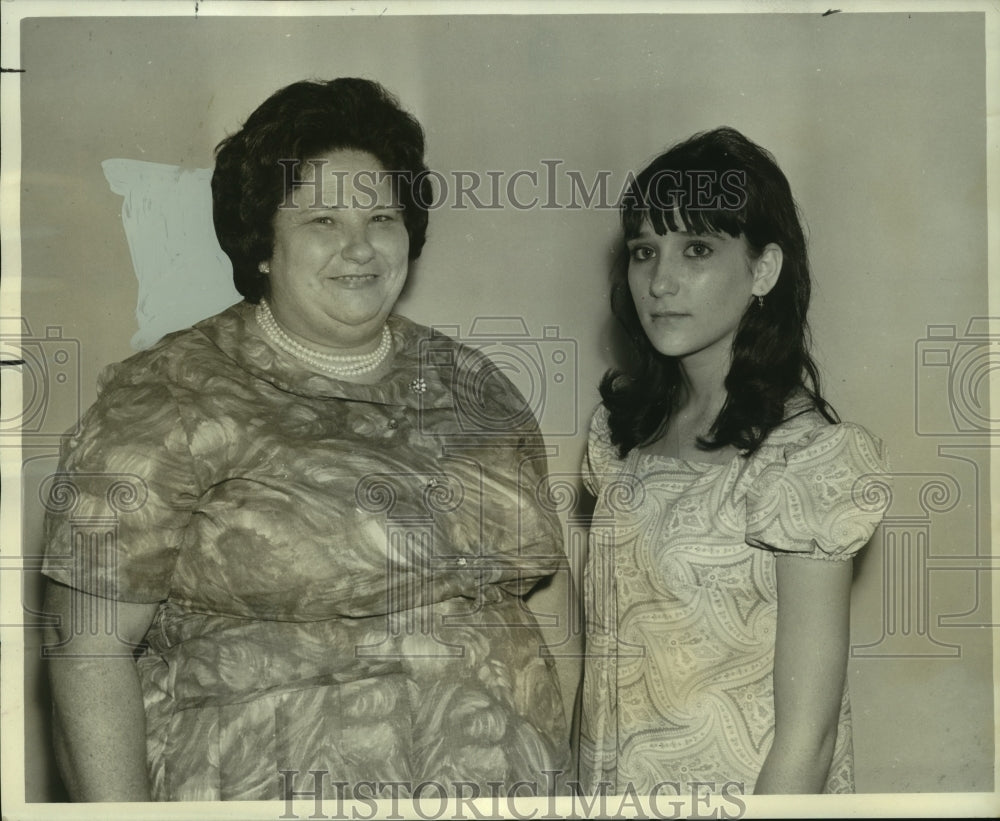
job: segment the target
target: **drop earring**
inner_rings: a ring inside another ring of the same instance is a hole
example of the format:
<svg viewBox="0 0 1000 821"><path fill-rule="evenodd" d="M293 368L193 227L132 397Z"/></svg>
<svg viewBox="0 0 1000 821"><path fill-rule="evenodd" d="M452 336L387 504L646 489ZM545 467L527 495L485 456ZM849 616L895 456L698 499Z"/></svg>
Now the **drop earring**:
<svg viewBox="0 0 1000 821"><path fill-rule="evenodd" d="M259 272L264 275L268 275L270 272L270 267L269 262L265 261L261 261L258 266Z"/></svg>
<svg viewBox="0 0 1000 821"><path fill-rule="evenodd" d="M757 294L756 297L758 307L762 309L764 305L764 297L765 296Z"/></svg>

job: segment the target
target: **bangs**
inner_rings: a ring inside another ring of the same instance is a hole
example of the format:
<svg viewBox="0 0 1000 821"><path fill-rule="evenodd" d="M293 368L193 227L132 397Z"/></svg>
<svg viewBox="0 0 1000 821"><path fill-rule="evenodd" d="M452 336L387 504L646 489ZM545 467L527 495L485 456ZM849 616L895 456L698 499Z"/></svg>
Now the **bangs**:
<svg viewBox="0 0 1000 821"><path fill-rule="evenodd" d="M663 155L631 181L622 200L622 219L626 237L634 238L647 220L659 236L669 232L685 231L698 234L724 233L736 238L746 232L749 176L744 167L725 151L719 156L706 156L704 152L697 152L695 156L686 156L689 152L679 149Z"/></svg>
<svg viewBox="0 0 1000 821"><path fill-rule="evenodd" d="M697 234L725 233L735 238L745 234L747 196L736 197L732 189L719 184L718 178L706 179L703 175L699 182L709 184L694 188L667 187L662 184L666 175L662 172L658 174L644 173L629 186L621 204L621 215L625 238L632 239L638 235L644 222L648 222L659 236L671 232L687 232ZM671 180L685 176L684 172L673 172Z"/></svg>
<svg viewBox="0 0 1000 821"><path fill-rule="evenodd" d="M661 236L669 232L686 232L699 235L724 234L737 238L744 234L744 221L741 214L725 210L713 210L686 208L679 206L669 210L641 206L637 207L631 206L623 209L622 222L626 239L634 239L640 232L644 222L648 222L656 233Z"/></svg>

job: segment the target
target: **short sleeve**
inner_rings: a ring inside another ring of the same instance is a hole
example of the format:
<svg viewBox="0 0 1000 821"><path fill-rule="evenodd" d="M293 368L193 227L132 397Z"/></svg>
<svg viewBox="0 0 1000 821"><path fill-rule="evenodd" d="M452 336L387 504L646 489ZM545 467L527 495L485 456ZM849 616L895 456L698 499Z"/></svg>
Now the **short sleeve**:
<svg viewBox="0 0 1000 821"><path fill-rule="evenodd" d="M599 405L592 415L587 447L583 458L582 477L584 486L595 497L600 495L600 489L612 468L612 464L617 460L617 451L611 439L607 408L603 405Z"/></svg>
<svg viewBox="0 0 1000 821"><path fill-rule="evenodd" d="M763 469L748 489L746 542L751 546L820 559L847 560L868 542L884 514L888 501L888 466L883 443L861 426L843 423L813 428L800 442L783 448L781 455Z"/></svg>
<svg viewBox="0 0 1000 821"><path fill-rule="evenodd" d="M44 574L57 581L93 595L133 602L150 603L166 599L175 563L195 499L196 473L178 408L166 384L156 380L116 379L114 365L101 376L106 385L84 417L78 433L63 438L59 469L43 489L46 509Z"/></svg>

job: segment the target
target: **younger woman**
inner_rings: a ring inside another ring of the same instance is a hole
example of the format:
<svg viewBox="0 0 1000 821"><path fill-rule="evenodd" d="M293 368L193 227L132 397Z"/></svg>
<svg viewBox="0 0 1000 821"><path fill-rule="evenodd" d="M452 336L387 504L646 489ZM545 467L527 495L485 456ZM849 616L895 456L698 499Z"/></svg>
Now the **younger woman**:
<svg viewBox="0 0 1000 821"><path fill-rule="evenodd" d="M581 750L581 786L590 795L604 781L613 792L690 791L695 782L759 793L852 792L853 786L850 713L846 689L852 556L867 543L880 519L886 465L882 443L860 426L840 422L820 393L816 368L809 354L806 318L810 286L805 240L787 180L769 153L728 127L696 135L655 159L634 181L621 208L628 260L615 275L611 303L634 348L634 368L607 373L601 385L603 402L594 415L585 466L586 485L597 498L585 584L588 612Z"/></svg>

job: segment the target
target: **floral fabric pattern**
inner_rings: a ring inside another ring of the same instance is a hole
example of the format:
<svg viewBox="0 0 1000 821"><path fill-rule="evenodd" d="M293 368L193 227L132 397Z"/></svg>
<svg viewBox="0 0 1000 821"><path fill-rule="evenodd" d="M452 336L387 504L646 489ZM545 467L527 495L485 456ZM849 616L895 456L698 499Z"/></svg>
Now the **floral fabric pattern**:
<svg viewBox="0 0 1000 821"><path fill-rule="evenodd" d="M377 385L352 384L315 374L267 342L253 320L253 306L241 303L105 371L98 402L85 416L79 434L65 439L60 469L74 502L48 517L45 573L64 584L101 596L160 605L138 665L146 707L149 765L156 800L282 799L286 782L297 791L313 789L311 770L325 770L333 781L465 781L546 781L541 771L568 767L562 704L551 657L538 655L539 631L521 596L563 563L559 522L537 492L546 472L546 454L535 422L516 389L484 356L397 315L389 319L396 352L391 373ZM95 552L73 538L83 522L114 520L116 539ZM123 480L135 487L133 505L112 509L110 486Z"/></svg>
<svg viewBox="0 0 1000 821"><path fill-rule="evenodd" d="M848 560L866 544L884 513L879 492L887 468L881 442L862 428L848 423L830 425L813 411L797 415L775 430L755 454L723 464L700 463L633 451L621 460L611 440L604 406L595 411L584 467L586 485L597 498L584 583L587 629L580 759L582 785L589 795L604 781L615 791L649 793L659 782L677 782L685 795L691 782L740 783L749 794L771 745L774 730L773 675L777 605L775 560ZM849 698L845 685L833 760L825 792L853 792L853 760Z"/></svg>

